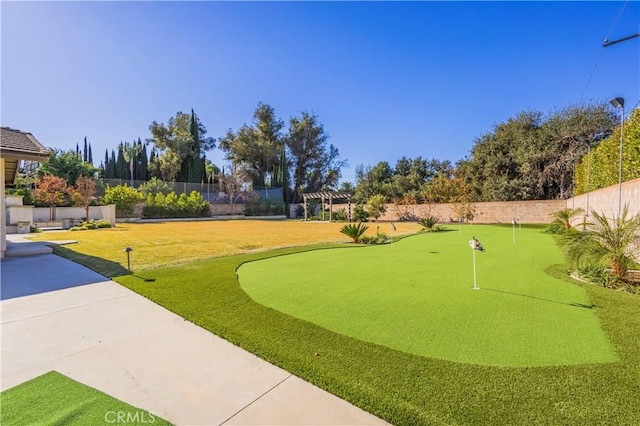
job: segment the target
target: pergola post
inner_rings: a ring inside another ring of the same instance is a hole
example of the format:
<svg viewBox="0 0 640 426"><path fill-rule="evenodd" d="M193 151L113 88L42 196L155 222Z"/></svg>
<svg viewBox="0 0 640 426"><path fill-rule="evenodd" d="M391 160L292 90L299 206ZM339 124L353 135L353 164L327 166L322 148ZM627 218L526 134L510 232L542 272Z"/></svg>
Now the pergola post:
<svg viewBox="0 0 640 426"><path fill-rule="evenodd" d="M352 222L351 202L351 198L349 195L348 200L348 222Z"/></svg>
<svg viewBox="0 0 640 426"><path fill-rule="evenodd" d="M333 197L331 193L329 196L329 205L330 209L329 216L329 220L331 223L332 219L332 199Z"/></svg>
<svg viewBox="0 0 640 426"><path fill-rule="evenodd" d="M326 220L325 219L325 200L324 195L321 199L322 203L322 221Z"/></svg>
<svg viewBox="0 0 640 426"><path fill-rule="evenodd" d="M304 211L304 221L306 221L308 220L307 209L307 196L305 195L303 195Z"/></svg>

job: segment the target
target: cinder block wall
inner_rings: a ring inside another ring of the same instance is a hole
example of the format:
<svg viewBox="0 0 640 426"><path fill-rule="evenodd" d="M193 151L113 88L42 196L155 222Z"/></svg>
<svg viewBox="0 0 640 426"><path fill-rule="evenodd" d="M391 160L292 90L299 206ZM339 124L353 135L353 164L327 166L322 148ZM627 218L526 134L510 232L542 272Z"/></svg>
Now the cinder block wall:
<svg viewBox="0 0 640 426"><path fill-rule="evenodd" d="M567 200L567 208L582 208L585 212L595 210L597 213L602 214L609 218L615 218L618 213L619 185L615 185L604 188L574 197ZM629 217L640 214L640 178L622 183L622 208L627 205L629 209ZM574 219L574 223L582 223L584 215Z"/></svg>
<svg viewBox="0 0 640 426"><path fill-rule="evenodd" d="M521 223L550 223L553 219L553 213L566 208L582 208L586 211L588 198L590 211L604 212L606 216L612 218L617 216L619 185L614 185L609 187L593 191L589 195L585 194L566 200L512 201L500 202L481 202L475 203L476 210L474 223L509 223L515 218L520 218ZM378 220L389 221L398 221L401 217L410 218L420 218L431 215L440 218L440 221L445 223L458 218L453 212L453 204L446 203L438 204L422 204L397 206L391 202L387 207L387 212ZM629 205L629 216L640 214L640 178L622 183L622 205ZM347 204L333 204L333 211L347 208ZM579 216L574 219L575 224L582 223L584 216Z"/></svg>

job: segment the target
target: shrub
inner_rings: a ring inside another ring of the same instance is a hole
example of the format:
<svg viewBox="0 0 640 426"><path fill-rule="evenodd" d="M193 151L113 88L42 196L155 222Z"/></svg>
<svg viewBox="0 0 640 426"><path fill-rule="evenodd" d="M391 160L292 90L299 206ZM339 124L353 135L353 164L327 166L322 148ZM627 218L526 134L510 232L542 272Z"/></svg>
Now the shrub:
<svg viewBox="0 0 640 426"><path fill-rule="evenodd" d="M361 238L368 228L368 226L361 223L355 224L349 224L345 225L341 228L340 232L344 234L352 239L353 243L357 244Z"/></svg>
<svg viewBox="0 0 640 426"><path fill-rule="evenodd" d="M154 195L150 194L147 195L145 205L143 208L143 217L148 218L173 218L196 217L205 217L210 216L210 204L204 199L200 193L193 190L189 196L183 193L179 197L175 192L171 192L165 196L161 191Z"/></svg>
<svg viewBox="0 0 640 426"><path fill-rule="evenodd" d="M369 218L369 213L365 210L363 205L357 204L359 205L356 205L353 211L353 220L357 222L367 222Z"/></svg>
<svg viewBox="0 0 640 426"><path fill-rule="evenodd" d="M542 231L546 233L560 235L565 233L565 228L562 222L558 221L554 221L546 228Z"/></svg>
<svg viewBox="0 0 640 426"><path fill-rule="evenodd" d="M115 204L117 213L132 213L134 208L135 204L143 200L142 196L138 190L127 185L120 185L113 187L107 184L105 191L105 194L100 200L102 204Z"/></svg>
<svg viewBox="0 0 640 426"><path fill-rule="evenodd" d="M82 221L77 225L70 228L71 231L92 230L102 228L110 228L111 224L107 221L103 219L96 220L91 218L89 221Z"/></svg>
<svg viewBox="0 0 640 426"><path fill-rule="evenodd" d="M245 207L245 216L263 216L282 215L284 214L285 206L281 200L273 200L270 198L263 198L256 196L246 202Z"/></svg>
<svg viewBox="0 0 640 426"><path fill-rule="evenodd" d="M154 196L159 193L166 195L173 191L172 185L157 178L158 177L153 177L148 181L141 185L138 189L144 198L146 199L148 195Z"/></svg>
<svg viewBox="0 0 640 426"><path fill-rule="evenodd" d="M384 244L388 242L389 238L386 234L382 233L377 233L376 235L368 237L366 236L361 237L359 242L363 244Z"/></svg>
<svg viewBox="0 0 640 426"><path fill-rule="evenodd" d="M343 208L332 213L332 219L336 221L347 221L348 219L348 215L345 209Z"/></svg>
<svg viewBox="0 0 640 426"><path fill-rule="evenodd" d="M386 212L386 203L385 205L386 200L384 196L380 194L376 194L369 199L367 203L368 211L371 218L377 219L381 216Z"/></svg>
<svg viewBox="0 0 640 426"><path fill-rule="evenodd" d="M440 230L436 225L439 219L433 216L427 216L427 217L420 219L418 222L424 229L427 232L436 232Z"/></svg>

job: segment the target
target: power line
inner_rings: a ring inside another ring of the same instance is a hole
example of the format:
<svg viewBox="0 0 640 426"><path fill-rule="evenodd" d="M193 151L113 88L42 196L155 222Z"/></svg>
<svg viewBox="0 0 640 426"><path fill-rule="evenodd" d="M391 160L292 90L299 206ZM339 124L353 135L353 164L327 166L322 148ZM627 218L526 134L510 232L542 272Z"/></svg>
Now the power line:
<svg viewBox="0 0 640 426"><path fill-rule="evenodd" d="M621 9L614 23L605 38L605 44L600 49L597 57L590 74L584 87L580 97L580 102L582 102L587 89L599 64L604 48L605 47L609 37L615 28L625 9L628 3L628 0L626 0Z"/></svg>

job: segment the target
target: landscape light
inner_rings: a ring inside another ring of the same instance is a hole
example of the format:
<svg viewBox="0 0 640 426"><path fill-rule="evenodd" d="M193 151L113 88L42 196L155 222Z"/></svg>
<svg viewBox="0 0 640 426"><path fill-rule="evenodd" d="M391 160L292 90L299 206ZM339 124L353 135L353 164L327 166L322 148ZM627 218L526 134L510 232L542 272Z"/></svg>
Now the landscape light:
<svg viewBox="0 0 640 426"><path fill-rule="evenodd" d="M127 246L123 251L127 253L127 267L129 274L131 273L130 266L130 252L134 251L133 250L131 247Z"/></svg>
<svg viewBox="0 0 640 426"><path fill-rule="evenodd" d="M623 139L624 113L624 98L620 97L616 97L610 101L610 104L616 108L621 108L620 138L619 155L619 186L618 219L621 215L621 206L622 190L621 186L622 182L622 173Z"/></svg>

